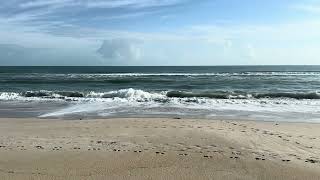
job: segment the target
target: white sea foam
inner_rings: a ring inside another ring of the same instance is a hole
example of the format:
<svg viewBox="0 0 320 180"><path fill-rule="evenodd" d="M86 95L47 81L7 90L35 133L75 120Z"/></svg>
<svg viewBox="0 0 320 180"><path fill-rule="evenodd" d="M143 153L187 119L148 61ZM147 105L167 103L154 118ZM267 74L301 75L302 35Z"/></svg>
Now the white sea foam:
<svg viewBox="0 0 320 180"><path fill-rule="evenodd" d="M96 102L78 103L70 107L51 113L43 115L42 117L49 117L62 116L82 113L87 114L95 114L105 116L113 115L118 113L129 114L135 113L136 114L165 114L163 113L172 114L177 114L182 113L191 115L195 113L199 114L203 113L222 111L228 111L247 112L251 114L262 113L293 113L304 115L306 114L320 117L320 100L294 100L290 99L276 100L265 99L257 100L252 99L248 100L239 99L235 100L225 99L221 99L189 98L171 98L165 103L157 101L137 101L132 99L120 98L112 98L114 99L109 99L102 102Z"/></svg>
<svg viewBox="0 0 320 180"><path fill-rule="evenodd" d="M3 92L1 93L0 94L0 100L18 100L19 98L23 98L18 94L20 93L7 92Z"/></svg>
<svg viewBox="0 0 320 180"><path fill-rule="evenodd" d="M108 116L115 115L120 113L125 114L157 114L161 115L166 114L187 114L185 115L201 114L205 116L210 116L210 114L220 114L216 112L226 112L230 111L239 112L246 112L249 114L255 114L263 116L267 113L280 114L278 113L297 114L302 117L306 116L310 116L310 119L316 119L320 117L320 99L305 99L283 98L255 98L251 97L245 98L232 98L220 99L201 97L168 97L166 92L149 92L130 88L128 89L124 89L106 92L90 92L81 94L69 92L57 93L58 92L43 91L40 97L27 97L20 93L14 93L4 92L0 93L0 101L33 101L37 102L62 101L70 104L69 105L60 109L41 115L41 117L58 117L72 115L81 115L94 114L98 116ZM60 94L76 95L80 97L65 97ZM30 95L39 95L35 92L27 94Z"/></svg>
<svg viewBox="0 0 320 180"><path fill-rule="evenodd" d="M151 93L141 90L137 90L130 88L128 89L123 89L115 91L109 91L111 92L104 93L102 97L106 98L107 97L112 97L125 98L131 100L140 100L144 99L147 100L151 100L159 98L164 98L166 97L165 94L157 93Z"/></svg>

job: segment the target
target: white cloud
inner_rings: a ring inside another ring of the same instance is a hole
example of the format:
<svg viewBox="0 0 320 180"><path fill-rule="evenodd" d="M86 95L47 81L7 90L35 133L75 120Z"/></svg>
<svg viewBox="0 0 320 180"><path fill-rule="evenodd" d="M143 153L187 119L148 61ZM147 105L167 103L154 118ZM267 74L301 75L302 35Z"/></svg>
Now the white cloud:
<svg viewBox="0 0 320 180"><path fill-rule="evenodd" d="M60 6L62 7L75 2L74 0L32 0L34 1L29 1L23 2L19 4L19 7L24 8L34 8L46 6Z"/></svg>
<svg viewBox="0 0 320 180"><path fill-rule="evenodd" d="M116 8L120 7L135 8L143 8L154 7L167 6L177 4L183 2L183 0L111 0L107 1L97 0L91 0L93 1L88 1L86 5L90 8Z"/></svg>
<svg viewBox="0 0 320 180"><path fill-rule="evenodd" d="M320 13L320 5L319 1L310 1L309 3L305 3L295 4L291 6L292 8L297 10L302 11L309 13Z"/></svg>
<svg viewBox="0 0 320 180"><path fill-rule="evenodd" d="M148 15L162 12L163 8L166 8L167 6L176 5L188 2L190 0L15 0L6 2L0 4L0 21L4 22L3 26L18 25L25 27L36 29L40 29L43 31L59 33L63 33L63 29L56 28L59 27L74 26L78 23L81 23L89 21L99 23L108 20L127 19L140 17ZM105 11L101 11L101 9L106 9Z"/></svg>
<svg viewBox="0 0 320 180"><path fill-rule="evenodd" d="M97 53L98 53L108 60L116 60L128 62L129 61L138 60L141 56L142 51L139 45L140 45L141 42L137 40L131 39L112 39L108 40L104 40L101 46L97 51Z"/></svg>
<svg viewBox="0 0 320 180"><path fill-rule="evenodd" d="M177 29L165 33L157 32L146 33L129 31L114 31L99 29L91 29L79 27L71 27L60 34L48 33L35 29L17 25L9 27L1 26L0 31L1 43L10 43L21 44L27 47L39 47L54 48L58 51L82 52L93 57L96 53L103 57L100 62L104 65L142 65L198 65L253 64L319 64L318 58L320 54L318 50L320 35L320 22L314 21L267 25L250 25L196 26ZM95 57L95 63L99 57Z"/></svg>
<svg viewBox="0 0 320 180"><path fill-rule="evenodd" d="M19 3L18 6L22 8L37 8L46 6L65 7L70 6L74 6L90 8L144 8L155 7L168 6L177 4L187 1L185 0L30 0L28 1L24 1Z"/></svg>
<svg viewBox="0 0 320 180"><path fill-rule="evenodd" d="M100 58L102 64L106 65L110 62L122 64L137 63L152 65L188 65L241 64L297 64L301 63L312 64L319 64L320 53L318 51L320 35L320 22L316 19L314 20L279 24L247 25L243 24L233 25L233 22L215 25L202 25L176 28L166 32L155 31L147 33L143 32L89 28L75 25L62 19L47 20L46 18L59 16L60 9L68 10L67 6L78 6L82 8L130 8L132 9L165 6L181 2L173 0L163 1L149 0L134 0L106 1L46 0L48 1L23 1L20 8L25 9L32 8L12 15L4 16L0 11L0 43L20 44L27 48L41 47L57 49L58 51L78 52L82 52L96 60ZM103 19L119 19L142 16L159 11L153 10L129 11L118 14L113 14L107 17L97 16L95 20ZM68 58L59 60L63 63Z"/></svg>

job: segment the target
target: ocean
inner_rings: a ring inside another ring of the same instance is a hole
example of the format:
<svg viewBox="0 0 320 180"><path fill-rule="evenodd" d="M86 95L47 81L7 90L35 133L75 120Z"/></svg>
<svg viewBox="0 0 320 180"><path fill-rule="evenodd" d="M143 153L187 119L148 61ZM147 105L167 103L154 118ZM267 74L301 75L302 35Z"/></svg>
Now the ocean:
<svg viewBox="0 0 320 180"><path fill-rule="evenodd" d="M133 66L129 67L42 67L0 67L0 117L27 117L50 118L64 118L68 119L81 118L144 117L167 117L225 119L240 119L282 121L297 121L320 122L320 66L204 66L148 67Z"/></svg>

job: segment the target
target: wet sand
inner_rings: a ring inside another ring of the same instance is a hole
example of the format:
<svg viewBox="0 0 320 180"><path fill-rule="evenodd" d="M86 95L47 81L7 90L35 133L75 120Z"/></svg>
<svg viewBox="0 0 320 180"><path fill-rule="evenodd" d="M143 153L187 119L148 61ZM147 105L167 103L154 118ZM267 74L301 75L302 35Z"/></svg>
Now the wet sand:
<svg viewBox="0 0 320 180"><path fill-rule="evenodd" d="M76 180L101 179L215 179L241 179L245 180L264 179L320 179L320 124L304 123L297 123L211 120L166 118L133 118L129 119L74 120L26 119L0 119L0 179L43 179L53 180L72 179Z"/></svg>

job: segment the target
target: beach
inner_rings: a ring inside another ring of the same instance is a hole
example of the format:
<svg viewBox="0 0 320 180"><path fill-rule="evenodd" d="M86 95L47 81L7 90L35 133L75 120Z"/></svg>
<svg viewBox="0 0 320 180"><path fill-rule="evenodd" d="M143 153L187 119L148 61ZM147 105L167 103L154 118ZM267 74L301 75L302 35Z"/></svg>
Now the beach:
<svg viewBox="0 0 320 180"><path fill-rule="evenodd" d="M320 124L310 123L276 122L210 119L162 118L129 118L69 120L59 119L17 118L1 118L0 123L0 179L46 179L50 180L71 179L81 180L96 179L247 179L320 179Z"/></svg>

